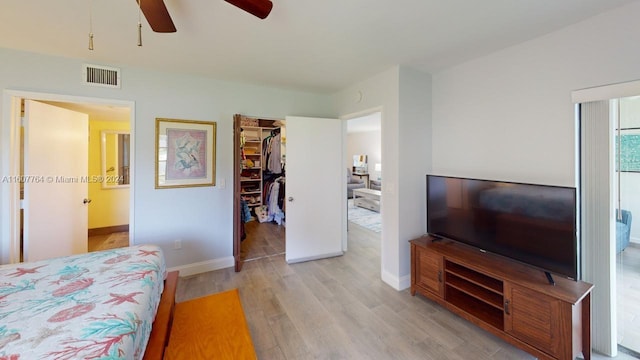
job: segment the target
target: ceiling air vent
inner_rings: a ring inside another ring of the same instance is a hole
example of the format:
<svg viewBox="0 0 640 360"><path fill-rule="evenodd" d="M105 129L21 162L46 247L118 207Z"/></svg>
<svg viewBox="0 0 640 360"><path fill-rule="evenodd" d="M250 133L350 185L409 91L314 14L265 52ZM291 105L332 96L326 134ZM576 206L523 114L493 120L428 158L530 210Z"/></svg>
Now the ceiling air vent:
<svg viewBox="0 0 640 360"><path fill-rule="evenodd" d="M83 64L83 82L89 85L106 87L113 88L120 88L120 68L115 68L97 65Z"/></svg>

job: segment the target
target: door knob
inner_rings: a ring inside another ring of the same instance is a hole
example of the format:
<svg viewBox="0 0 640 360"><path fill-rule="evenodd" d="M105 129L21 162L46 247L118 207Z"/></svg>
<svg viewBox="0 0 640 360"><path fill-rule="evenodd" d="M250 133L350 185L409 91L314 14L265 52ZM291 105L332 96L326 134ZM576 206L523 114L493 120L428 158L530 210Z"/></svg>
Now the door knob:
<svg viewBox="0 0 640 360"><path fill-rule="evenodd" d="M91 199L84 198L86 199L83 200L83 204L87 204L91 202Z"/></svg>
<svg viewBox="0 0 640 360"><path fill-rule="evenodd" d="M292 197L288 197L288 201L291 202L293 202L294 198Z"/></svg>

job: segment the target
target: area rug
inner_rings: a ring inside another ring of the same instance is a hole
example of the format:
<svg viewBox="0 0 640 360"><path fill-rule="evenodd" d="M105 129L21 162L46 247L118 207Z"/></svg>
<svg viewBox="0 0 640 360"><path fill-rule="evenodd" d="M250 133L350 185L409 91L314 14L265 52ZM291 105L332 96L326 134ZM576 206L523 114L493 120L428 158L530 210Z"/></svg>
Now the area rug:
<svg viewBox="0 0 640 360"><path fill-rule="evenodd" d="M187 360L200 359L219 359L240 360L257 358L237 289L227 291L182 302L176 304L170 338L165 354L165 360L183 359Z"/></svg>
<svg viewBox="0 0 640 360"><path fill-rule="evenodd" d="M353 199L348 199L348 221L352 222L358 225L375 232L379 234L382 230L381 218L381 214L377 212L367 209L356 206L353 203Z"/></svg>

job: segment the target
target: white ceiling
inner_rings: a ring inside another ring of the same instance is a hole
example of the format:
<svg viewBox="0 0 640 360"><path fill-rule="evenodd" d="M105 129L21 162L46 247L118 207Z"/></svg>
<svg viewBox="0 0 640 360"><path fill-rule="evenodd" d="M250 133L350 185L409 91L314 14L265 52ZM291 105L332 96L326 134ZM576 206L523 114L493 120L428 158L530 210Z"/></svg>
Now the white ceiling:
<svg viewBox="0 0 640 360"><path fill-rule="evenodd" d="M433 72L550 32L634 0L324 0L273 0L273 10L266 20L261 20L221 0L164 0L178 30L172 34L153 33L143 17L143 47L137 47L137 4L135 0L1 0L0 5L0 46L82 59L88 62L113 66L126 65L146 67L165 71L196 74L227 80L247 82L302 90L328 92L335 91L398 64L410 66L428 72ZM88 51L89 14L92 6L95 51Z"/></svg>

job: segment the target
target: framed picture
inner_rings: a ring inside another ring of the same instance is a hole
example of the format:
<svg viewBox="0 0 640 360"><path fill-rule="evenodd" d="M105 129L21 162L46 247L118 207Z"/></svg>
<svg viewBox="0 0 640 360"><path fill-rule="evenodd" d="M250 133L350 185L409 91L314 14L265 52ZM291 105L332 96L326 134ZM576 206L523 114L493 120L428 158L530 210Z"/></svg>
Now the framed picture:
<svg viewBox="0 0 640 360"><path fill-rule="evenodd" d="M187 120L156 118L156 144L155 179L155 189L183 187L208 186L215 186L216 142L216 122L211 122Z"/></svg>

